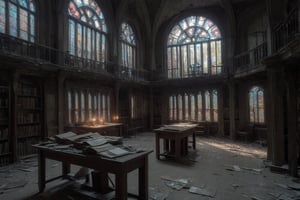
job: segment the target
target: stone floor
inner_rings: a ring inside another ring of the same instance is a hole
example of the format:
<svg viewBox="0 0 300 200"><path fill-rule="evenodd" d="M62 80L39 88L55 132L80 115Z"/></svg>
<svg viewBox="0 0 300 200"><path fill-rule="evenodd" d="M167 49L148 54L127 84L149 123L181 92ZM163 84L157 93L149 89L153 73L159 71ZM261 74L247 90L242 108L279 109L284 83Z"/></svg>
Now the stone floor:
<svg viewBox="0 0 300 200"><path fill-rule="evenodd" d="M162 193L168 196L167 199L176 200L214 199L223 200L258 199L264 200L279 199L298 199L299 194L296 190L288 189L288 186L295 185L295 179L286 175L272 173L269 169L265 167L266 152L266 148L260 146L255 144L246 144L234 142L230 140L221 138L207 138L199 137L197 140L197 151L191 152L191 156L182 163L176 163L170 160L166 160L158 161L155 157L155 151L149 156L149 188L151 195L155 196ZM67 184L59 180L48 184L44 194L38 194L37 175L38 170L36 156L12 165L0 168L0 200L21 199L83 199L65 192L61 192L61 185ZM209 197L190 193L189 190L184 188L178 191L170 188L165 181L160 178L166 176L176 179L182 178L191 180L190 186L194 186L202 188L210 193L213 197ZM132 146L150 149L155 149L154 133L144 133L133 137L124 139L124 143ZM60 163L49 160L47 162L47 177L53 177L59 175L61 167ZM135 171L129 174L128 190L133 193L137 193L137 172ZM78 166L72 166L72 172L74 173L78 170Z"/></svg>

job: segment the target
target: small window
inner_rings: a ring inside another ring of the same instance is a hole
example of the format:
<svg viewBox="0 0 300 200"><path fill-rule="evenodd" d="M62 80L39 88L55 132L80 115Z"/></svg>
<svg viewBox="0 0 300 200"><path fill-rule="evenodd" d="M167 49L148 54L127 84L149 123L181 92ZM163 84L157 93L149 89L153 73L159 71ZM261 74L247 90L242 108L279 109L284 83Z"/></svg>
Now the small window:
<svg viewBox="0 0 300 200"><path fill-rule="evenodd" d="M255 123L265 123L264 103L264 92L262 88L258 87L254 87L250 89L249 94L249 112L250 122Z"/></svg>

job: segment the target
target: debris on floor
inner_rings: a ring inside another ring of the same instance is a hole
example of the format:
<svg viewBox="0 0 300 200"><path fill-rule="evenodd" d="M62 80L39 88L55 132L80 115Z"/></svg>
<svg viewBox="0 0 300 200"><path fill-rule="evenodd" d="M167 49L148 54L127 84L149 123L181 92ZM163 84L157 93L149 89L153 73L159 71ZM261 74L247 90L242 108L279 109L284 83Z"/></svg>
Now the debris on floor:
<svg viewBox="0 0 300 200"><path fill-rule="evenodd" d="M239 172L243 170L237 165L224 165L227 167L226 170L231 171L235 171Z"/></svg>
<svg viewBox="0 0 300 200"><path fill-rule="evenodd" d="M174 179L166 176L162 176L161 179L164 180L166 185L171 188L177 190L181 190L183 188L189 188L189 184L191 183L191 179L182 178L178 179Z"/></svg>
<svg viewBox="0 0 300 200"><path fill-rule="evenodd" d="M213 197L215 197L216 193L216 190L213 190L213 191L203 188L196 187L192 186L191 188L190 186L189 192L192 193L204 196Z"/></svg>
<svg viewBox="0 0 300 200"><path fill-rule="evenodd" d="M241 185L237 184L232 184L231 186L235 189L239 188Z"/></svg>
<svg viewBox="0 0 300 200"><path fill-rule="evenodd" d="M149 199L154 200L163 200L167 199L169 195L169 191L163 190L159 188L155 187L149 187Z"/></svg>

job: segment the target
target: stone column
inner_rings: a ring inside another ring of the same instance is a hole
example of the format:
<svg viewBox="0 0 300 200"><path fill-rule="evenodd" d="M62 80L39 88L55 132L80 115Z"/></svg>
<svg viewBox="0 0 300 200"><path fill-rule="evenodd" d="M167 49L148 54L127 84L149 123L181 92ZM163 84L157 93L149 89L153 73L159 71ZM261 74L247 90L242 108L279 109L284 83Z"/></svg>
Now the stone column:
<svg viewBox="0 0 300 200"><path fill-rule="evenodd" d="M229 89L229 117L230 129L229 127L230 132L230 136L232 139L236 139L236 124L235 120L236 116L236 109L235 105L236 103L236 87L234 82L232 81L230 81L228 85Z"/></svg>
<svg viewBox="0 0 300 200"><path fill-rule="evenodd" d="M65 98L65 89L64 84L65 80L65 76L64 72L60 71L58 74L57 79L57 105L58 113L57 111L58 117L58 134L64 132L64 120L65 114L64 116L65 110L64 106Z"/></svg>
<svg viewBox="0 0 300 200"><path fill-rule="evenodd" d="M267 72L268 78L268 89L269 89L267 101L267 106L269 106L268 113L268 121L269 119L267 134L268 132L268 159L272 160L274 165L280 165L284 164L285 160L284 149L285 149L284 126L284 111L283 104L284 84L282 74L284 73L278 68L269 68Z"/></svg>
<svg viewBox="0 0 300 200"><path fill-rule="evenodd" d="M223 101L224 95L224 89L223 87L218 90L218 135L223 136L224 136L224 99Z"/></svg>
<svg viewBox="0 0 300 200"><path fill-rule="evenodd" d="M297 93L296 84L295 71L297 70L291 70L286 73L287 93L287 116L288 138L288 159L289 171L290 175L294 176L298 176L297 161L298 157L297 154L298 145L297 140L298 142L297 131Z"/></svg>

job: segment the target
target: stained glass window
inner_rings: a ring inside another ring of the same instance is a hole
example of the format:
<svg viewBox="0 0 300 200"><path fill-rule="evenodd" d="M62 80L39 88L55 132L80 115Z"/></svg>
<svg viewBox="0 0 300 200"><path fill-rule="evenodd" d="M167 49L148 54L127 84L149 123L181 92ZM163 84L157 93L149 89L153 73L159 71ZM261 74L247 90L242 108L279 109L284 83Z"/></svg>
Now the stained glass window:
<svg viewBox="0 0 300 200"><path fill-rule="evenodd" d="M167 71L168 78L179 78L192 77L204 75L216 75L222 73L222 58L221 49L222 43L220 29L210 20L201 16L191 16L182 20L172 28L168 36L167 45L167 57L166 61L168 72Z"/></svg>
<svg viewBox="0 0 300 200"><path fill-rule="evenodd" d="M98 5L94 0L70 0L68 11L69 15L69 53L72 55L89 59L95 60L101 62L105 62L107 59L107 52L106 47L107 39L107 29L104 17L102 11Z"/></svg>
<svg viewBox="0 0 300 200"><path fill-rule="evenodd" d="M110 92L103 92L103 90L91 89L71 89L73 90L68 90L67 95L67 108L68 118L67 122L70 124L83 123L89 123L96 118L96 123L99 123L101 119L106 122L110 122L110 115L111 117L110 110L111 112L110 105Z"/></svg>
<svg viewBox="0 0 300 200"><path fill-rule="evenodd" d="M136 37L132 28L128 23L123 23L121 24L120 43L120 56L121 54L120 61L120 65L128 70L128 74L130 77L132 73L131 70L132 69L136 68Z"/></svg>
<svg viewBox="0 0 300 200"><path fill-rule="evenodd" d="M188 94L180 95L182 94L173 95L169 96L169 120L178 120L203 121L207 121L218 122L218 90L206 90L204 91L198 91ZM182 115L184 111L184 116Z"/></svg>
<svg viewBox="0 0 300 200"><path fill-rule="evenodd" d="M6 33L12 36L20 38L24 40L30 41L33 42L35 41L35 7L33 1L34 0L18 0L20 1L14 0L0 0L0 32L2 33Z"/></svg>
<svg viewBox="0 0 300 200"><path fill-rule="evenodd" d="M250 89L249 94L249 112L250 122L257 123L263 123L265 122L264 103L264 92L262 88L258 87L254 87Z"/></svg>

